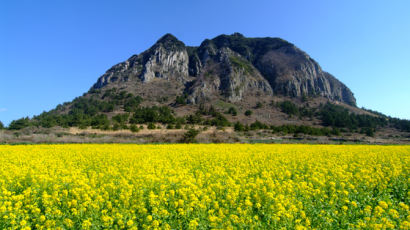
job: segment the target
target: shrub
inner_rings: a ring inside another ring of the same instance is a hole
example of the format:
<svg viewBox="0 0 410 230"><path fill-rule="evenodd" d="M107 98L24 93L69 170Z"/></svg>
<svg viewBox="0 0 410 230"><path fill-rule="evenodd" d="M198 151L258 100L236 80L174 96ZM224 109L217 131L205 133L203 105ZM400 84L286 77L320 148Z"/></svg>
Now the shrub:
<svg viewBox="0 0 410 230"><path fill-rule="evenodd" d="M149 123L147 127L149 129L155 129L156 127L154 123Z"/></svg>
<svg viewBox="0 0 410 230"><path fill-rule="evenodd" d="M244 131L245 128L243 124L239 122L236 122L234 125L234 130L237 131Z"/></svg>
<svg viewBox="0 0 410 230"><path fill-rule="evenodd" d="M139 132L139 128L134 124L133 124L129 126L131 127L130 128L131 132L135 132L133 133Z"/></svg>
<svg viewBox="0 0 410 230"><path fill-rule="evenodd" d="M230 107L227 112L227 113L233 115L231 116L236 116L237 115L237 111L234 107Z"/></svg>
<svg viewBox="0 0 410 230"><path fill-rule="evenodd" d="M252 111L250 110L246 110L244 114L247 116L251 116L252 115Z"/></svg>
<svg viewBox="0 0 410 230"><path fill-rule="evenodd" d="M192 128L188 130L184 135L182 141L184 143L195 143L196 141L195 137L199 134L199 130L197 130Z"/></svg>
<svg viewBox="0 0 410 230"><path fill-rule="evenodd" d="M180 105L186 105L187 103L187 94L182 94L184 95L178 96L176 97L175 104Z"/></svg>
<svg viewBox="0 0 410 230"><path fill-rule="evenodd" d="M181 123L176 123L175 128L176 129L181 129L182 127Z"/></svg>

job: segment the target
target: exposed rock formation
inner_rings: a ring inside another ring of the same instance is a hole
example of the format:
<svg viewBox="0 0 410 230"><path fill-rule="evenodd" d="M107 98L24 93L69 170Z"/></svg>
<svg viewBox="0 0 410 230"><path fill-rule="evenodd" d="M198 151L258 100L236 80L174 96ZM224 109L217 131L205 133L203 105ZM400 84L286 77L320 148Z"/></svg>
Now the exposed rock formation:
<svg viewBox="0 0 410 230"><path fill-rule="evenodd" d="M102 88L109 84L117 84L131 82L138 84L149 84L156 79L160 81L168 81L177 85L185 84L185 90L182 86L180 94L187 93L189 102L196 104L214 98L222 98L231 102L238 102L248 96L265 96L281 95L294 97L313 96L321 96L330 100L343 102L350 105L356 104L353 94L344 84L328 73L324 72L316 62L305 53L290 43L278 38L246 38L240 34L236 33L232 35L221 35L211 40L206 40L198 47L188 47L169 33L163 36L156 44L146 51L138 55L133 56L125 62L115 65L99 78L93 89Z"/></svg>

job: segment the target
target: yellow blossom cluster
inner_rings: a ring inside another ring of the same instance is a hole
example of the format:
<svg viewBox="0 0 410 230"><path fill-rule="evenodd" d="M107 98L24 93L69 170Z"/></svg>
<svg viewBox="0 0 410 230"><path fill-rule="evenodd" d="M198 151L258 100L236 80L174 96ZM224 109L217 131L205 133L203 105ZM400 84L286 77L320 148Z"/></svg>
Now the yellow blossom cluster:
<svg viewBox="0 0 410 230"><path fill-rule="evenodd" d="M69 145L30 145L0 146L0 229L210 229L357 229L410 229L409 197L410 171L410 146L324 145L210 144L135 145L121 144L73 144Z"/></svg>

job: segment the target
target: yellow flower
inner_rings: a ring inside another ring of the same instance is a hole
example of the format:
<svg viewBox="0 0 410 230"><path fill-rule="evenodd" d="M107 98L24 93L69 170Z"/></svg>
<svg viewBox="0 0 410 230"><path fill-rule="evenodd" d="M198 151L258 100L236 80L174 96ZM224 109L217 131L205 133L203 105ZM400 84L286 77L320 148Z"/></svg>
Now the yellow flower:
<svg viewBox="0 0 410 230"><path fill-rule="evenodd" d="M89 229L92 225L91 221L88 219L86 220L84 220L82 224L82 228L85 229Z"/></svg>
<svg viewBox="0 0 410 230"><path fill-rule="evenodd" d="M152 221L153 217L150 215L147 216L147 221L150 221L148 222Z"/></svg>
<svg viewBox="0 0 410 230"><path fill-rule="evenodd" d="M128 220L127 222L127 226L130 227L134 225L134 222L132 220Z"/></svg>
<svg viewBox="0 0 410 230"><path fill-rule="evenodd" d="M380 201L379 204L379 206L383 208L383 209L387 209L388 208L388 204L384 201Z"/></svg>
<svg viewBox="0 0 410 230"><path fill-rule="evenodd" d="M20 223L21 226L24 226L28 223L24 220L22 220Z"/></svg>
<svg viewBox="0 0 410 230"><path fill-rule="evenodd" d="M46 219L47 218L43 215L41 215L39 219L41 221L39 222L44 222Z"/></svg>

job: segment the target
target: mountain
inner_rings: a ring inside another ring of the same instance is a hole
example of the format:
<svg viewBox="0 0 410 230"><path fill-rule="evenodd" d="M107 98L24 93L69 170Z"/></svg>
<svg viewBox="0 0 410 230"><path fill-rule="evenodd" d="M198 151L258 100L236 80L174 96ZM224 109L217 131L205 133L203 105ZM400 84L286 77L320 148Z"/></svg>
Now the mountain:
<svg viewBox="0 0 410 230"><path fill-rule="evenodd" d="M84 129L89 127L105 130L129 129L135 133L146 125L149 129L158 126L172 130L180 129L183 125L188 128L195 126L205 129L209 127L234 130L247 137L252 130L263 130L267 139L273 133L298 135L303 134L320 136L343 135L382 135L387 139L394 137L407 137L410 132L410 121L392 118L376 112L356 107L356 100L350 89L332 75L322 70L318 63L294 45L280 38L247 38L238 33L230 35L221 35L211 39L206 39L197 47L187 46L171 34L166 34L147 50L113 66L101 76L88 92L70 102L59 105L54 109L31 118L23 118L12 122L9 126L8 130L16 130L28 128L77 127ZM210 133L212 141L219 141L228 134L219 136ZM236 133L231 141L237 141ZM192 136L187 137L183 140L192 140ZM169 140L157 139L164 142ZM165 132L166 138L170 136Z"/></svg>
<svg viewBox="0 0 410 230"><path fill-rule="evenodd" d="M221 35L210 40L206 39L199 47L189 47L169 33L165 35L146 51L138 55L134 55L127 60L114 66L98 79L92 89L104 89L114 87L120 88L146 98L155 98L159 96L174 97L185 92L189 104L198 104L218 99L230 102L239 102L247 97L273 97L279 95L297 98L307 97L322 97L332 101L338 101L352 106L356 106L356 100L349 88L330 74L322 70L318 63L294 45L279 38L247 38L238 33L231 35Z"/></svg>

